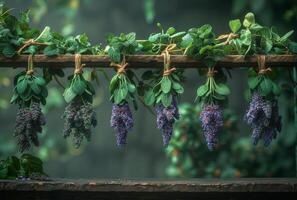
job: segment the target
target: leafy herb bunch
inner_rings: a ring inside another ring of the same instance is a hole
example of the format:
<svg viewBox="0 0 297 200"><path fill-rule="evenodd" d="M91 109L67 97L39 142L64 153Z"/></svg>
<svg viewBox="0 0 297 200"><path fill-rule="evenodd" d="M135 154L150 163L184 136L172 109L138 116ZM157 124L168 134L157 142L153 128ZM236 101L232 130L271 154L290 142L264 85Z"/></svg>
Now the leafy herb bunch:
<svg viewBox="0 0 297 200"><path fill-rule="evenodd" d="M244 19L242 24L240 19L234 19L229 22L229 26L232 32L236 37L231 38L229 41L230 46L226 51L226 53L231 54L247 55L260 54L287 54L290 52L297 53L297 44L289 40L289 37L294 33L293 29L282 36L280 36L275 27L271 27L263 26L257 23L256 22L255 17L253 13L247 13Z"/></svg>
<svg viewBox="0 0 297 200"><path fill-rule="evenodd" d="M75 147L79 148L85 137L89 142L91 138L92 127L96 127L97 123L96 114L92 104L93 98L95 91L91 83L84 78L82 68L84 67L81 63L81 55L76 53L75 58L75 70L74 74L68 78L70 80L68 86L65 90L63 95L65 100L68 104L62 117L64 120L64 129L63 133L65 138L72 136L74 143Z"/></svg>
<svg viewBox="0 0 297 200"><path fill-rule="evenodd" d="M38 180L48 180L48 176L44 173L43 168L43 162L37 157L33 156L29 154L24 154L19 157L19 158L15 156L10 156L5 159L1 160L0 161L0 179L12 179L31 180L29 179Z"/></svg>
<svg viewBox="0 0 297 200"><path fill-rule="evenodd" d="M16 75L14 79L14 93L11 99L11 103L18 105L19 109L17 113L14 135L18 139L19 150L22 152L30 148L32 142L35 146L39 146L38 136L37 134L42 132L42 127L47 123L40 107L40 103L44 105L46 104L46 99L48 92L46 86L46 81L41 77L34 75L33 62L33 56L29 56L28 63L28 69Z"/></svg>
<svg viewBox="0 0 297 200"><path fill-rule="evenodd" d="M230 93L230 89L228 87L225 83L227 79L221 68L217 70L213 67L212 68L208 68L207 79L206 83L197 89L197 98L202 104L202 110L200 114L200 118L204 135L207 145L210 150L213 150L216 146L218 142L218 135L220 131L223 126L223 112L221 106L227 103L227 98Z"/></svg>
<svg viewBox="0 0 297 200"><path fill-rule="evenodd" d="M140 47L136 39L135 33L123 34L123 33L119 36L110 35L108 38L108 46L106 50L112 61L111 66L116 68L117 73L113 77L110 82L109 88L110 92L110 100L113 104L112 109L111 122L110 120L111 126L116 132L116 138L118 146L122 146L126 144L127 134L133 128L134 122L130 108L128 102L129 100L133 102L135 109L137 109L137 105L135 97L136 90L135 81L132 79L136 76L131 70L127 70L128 63L126 61L126 55L134 53L138 51Z"/></svg>
<svg viewBox="0 0 297 200"><path fill-rule="evenodd" d="M275 78L271 72L271 69L265 67L265 56L259 56L259 68L258 72L251 70L248 81L249 88L251 92L251 100L247 111L244 118L247 123L251 126L252 130L252 141L255 146L259 140L263 139L264 146L268 146L281 130L282 125L281 121L281 117L279 114L277 97L281 94L281 90L279 86L273 79Z"/></svg>

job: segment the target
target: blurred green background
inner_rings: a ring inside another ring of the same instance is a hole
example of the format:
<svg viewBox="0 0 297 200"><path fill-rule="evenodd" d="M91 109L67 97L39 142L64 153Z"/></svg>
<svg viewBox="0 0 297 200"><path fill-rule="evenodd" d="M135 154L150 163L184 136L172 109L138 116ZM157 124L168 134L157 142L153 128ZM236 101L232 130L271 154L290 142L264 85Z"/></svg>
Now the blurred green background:
<svg viewBox="0 0 297 200"><path fill-rule="evenodd" d="M116 148L114 131L109 127L111 108L108 91L108 83L102 75L100 86L96 88L97 94L95 100L96 109L99 123L94 132L91 142L86 144L78 150L73 148L71 141L64 140L62 136L63 122L61 118L65 105L62 95L62 89L55 83L50 83L48 102L44 109L46 113L48 122L44 133L40 136L41 148L34 148L31 153L40 157L45 163L45 170L51 177L70 178L155 178L176 177L294 177L296 166L295 161L296 127L293 117L293 91L288 79L287 69L278 75L284 91L279 103L284 125L282 133L270 147L266 148L261 146L253 147L249 138L250 130L242 121L243 115L247 106L247 102L244 96L244 92L247 87L246 78L246 69L239 69L232 72L233 77L229 82L232 92L226 116L225 128L220 137L221 144L217 150L213 152L208 151L202 137L198 119L199 113L199 107L194 105L195 91L198 85L203 82L203 78L198 76L195 70L190 69L185 72L187 79L185 86L186 90L180 101L190 103L181 105L182 118L176 127L174 138L171 145L165 150L162 145L161 133L157 130L154 116L142 107L134 113L135 127L128 137L128 145L123 149ZM32 27L43 28L47 25L65 35L86 33L94 44L102 43L104 46L107 33L136 32L139 39L147 38L150 33L156 31L156 22L160 22L164 27L173 26L178 30L185 30L208 23L212 25L217 33L228 33L228 21L235 18L242 18L246 12L251 11L255 13L256 19L260 24L277 26L281 33L296 29L297 15L297 0L223 0L219 1L199 0L102 0L98 1L92 0L6 0L6 5L12 9L15 14L22 10L31 9ZM0 76L0 157L15 154L17 150L16 144L12 135L16 111L16 107L9 104L9 99L12 92L12 77L20 70L2 69ZM111 78L113 70L106 70ZM296 41L296 32L293 39Z"/></svg>

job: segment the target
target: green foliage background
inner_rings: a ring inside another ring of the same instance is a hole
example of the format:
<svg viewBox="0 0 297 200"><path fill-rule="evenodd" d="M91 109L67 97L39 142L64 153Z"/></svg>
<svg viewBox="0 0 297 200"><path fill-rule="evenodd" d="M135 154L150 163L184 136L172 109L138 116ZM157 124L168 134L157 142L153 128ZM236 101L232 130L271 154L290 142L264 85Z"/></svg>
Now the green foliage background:
<svg viewBox="0 0 297 200"><path fill-rule="evenodd" d="M290 79L286 70L278 71L278 78L282 85L283 93L280 100L280 105L284 123L283 132L269 148L257 147L252 146L249 138L250 130L241 121L247 104L242 94L247 87L246 70L234 71L232 80L227 83L231 85L230 111L226 113L230 122L226 129L220 136L221 145L217 151L209 152L204 143L198 119L199 108L193 105L196 87L203 82L193 70L188 70L186 74L187 80L185 87L186 91L181 100L191 104L181 105L182 119L177 125L172 143L167 150L163 150L161 142L161 135L156 128L155 117L146 110L142 108L135 114L136 126L133 132L129 137L127 148L120 150L115 147L114 134L108 124L110 115L111 105L108 101L108 83L103 76L99 77L100 86L95 88L97 93L93 103L97 106L99 122L95 135L90 143L77 150L73 148L72 144L62 138L62 130L63 124L60 117L65 106L62 94L62 90L54 83L50 85L47 104L44 108L48 117L48 125L41 138L42 142L41 147L31 152L44 160L45 170L49 175L60 177L81 178L140 178L147 177L160 178L168 176L177 177L290 177L295 175L295 161L296 125L293 121L293 94L286 80ZM155 31L155 24L158 20L165 26L173 26L182 30L207 23L214 24L215 32L229 32L227 27L223 26L231 19L239 17L242 19L245 12L250 11L255 13L260 24L274 25L284 31L296 29L297 11L297 1L259 0L222 0L218 6L217 1L195 0L182 1L126 0L122 1L110 0L97 1L93 0L55 0L51 1L43 0L8 0L7 6L14 8L13 13L30 8L33 19L32 25L42 29L47 25L64 35L86 33L90 36L90 40L97 43L100 41L105 42L106 32L138 32L138 38L147 38L147 34ZM12 78L18 70L1 69L0 80L0 124L1 128L0 141L0 157L16 154L16 146L12 133L16 110L15 106L10 106L9 101L12 89ZM108 71L108 77L114 72Z"/></svg>

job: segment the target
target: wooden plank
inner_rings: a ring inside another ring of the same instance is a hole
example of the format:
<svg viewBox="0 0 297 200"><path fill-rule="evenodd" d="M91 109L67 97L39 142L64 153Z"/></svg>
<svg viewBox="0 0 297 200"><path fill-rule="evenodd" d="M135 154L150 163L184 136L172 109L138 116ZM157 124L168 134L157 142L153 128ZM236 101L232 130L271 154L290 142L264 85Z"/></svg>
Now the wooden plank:
<svg viewBox="0 0 297 200"><path fill-rule="evenodd" d="M86 200L101 199L112 200L119 199L123 200L144 199L170 199L172 200L177 199L181 200L200 199L218 199L222 200L229 199L238 199L242 200L249 199L266 199L268 198L295 199L295 195L290 192L297 192L297 179L230 179L226 180L220 179L204 179L172 180L174 179L166 180L67 180L63 179L50 181L16 181L0 180L0 200L33 200L37 199L50 200Z"/></svg>
<svg viewBox="0 0 297 200"><path fill-rule="evenodd" d="M35 67L50 67L63 68L74 67L74 55L63 55L55 57L47 57L43 55L35 55L33 60ZM132 55L127 57L127 62L129 63L129 67L134 68L158 68L163 66L163 56L159 55ZM232 68L249 67L257 67L257 56L246 56L246 57L239 55L230 55L225 57L217 63L217 67L228 67ZM297 65L297 55L266 55L266 65L270 67L292 67ZM180 55L172 55L171 60L172 66L179 68L199 68L206 67L201 60L196 60L186 56ZM87 67L110 67L110 60L108 56L86 55L82 55L82 63L86 64ZM11 68L26 67L27 63L28 56L23 55L12 58L0 57L0 67L7 67Z"/></svg>

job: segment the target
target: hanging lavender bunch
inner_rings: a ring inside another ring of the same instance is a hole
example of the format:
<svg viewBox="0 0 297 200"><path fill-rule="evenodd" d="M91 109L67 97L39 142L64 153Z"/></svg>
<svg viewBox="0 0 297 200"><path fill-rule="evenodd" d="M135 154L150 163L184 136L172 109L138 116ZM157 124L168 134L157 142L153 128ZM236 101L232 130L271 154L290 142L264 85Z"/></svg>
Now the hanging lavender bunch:
<svg viewBox="0 0 297 200"><path fill-rule="evenodd" d="M19 108L17 115L15 124L14 135L18 141L19 151L23 152L30 149L31 145L39 146L38 133L42 133L42 127L47 123L40 107L40 102L44 105L46 104L47 90L46 85L46 81L41 77L34 76L34 73L32 60L32 56L29 56L28 67L28 71L19 73L14 79L14 93L11 99L11 103L18 104Z"/></svg>
<svg viewBox="0 0 297 200"><path fill-rule="evenodd" d="M259 140L263 139L264 146L269 146L272 140L276 138L277 133L281 131L281 118L279 115L278 109L277 100L267 100L258 93L260 92L253 92L251 101L248 109L246 113L244 118L246 122L250 125L253 130L252 133L252 140L254 145L257 145Z"/></svg>
<svg viewBox="0 0 297 200"><path fill-rule="evenodd" d="M106 50L112 62L111 66L115 67L117 73L113 77L110 83L109 89L111 94L110 100L113 104L112 109L112 113L110 123L111 127L116 131L116 142L118 146L124 146L126 143L128 131L132 129L134 122L129 106L128 102L132 101L135 109L137 109L137 105L136 100L134 96L136 91L135 83L133 79L135 75L131 70L127 70L126 68L128 64L125 59L125 55L129 54L133 54L137 51L138 47L138 43L136 40L136 34L132 33L124 34L123 33L118 36L110 35L107 40L108 44Z"/></svg>
<svg viewBox="0 0 297 200"><path fill-rule="evenodd" d="M197 97L202 103L202 110L200 114L200 119L203 131L203 134L207 144L208 150L213 150L217 146L218 142L218 135L220 131L223 126L223 112L219 104L223 104L230 92L229 88L226 84L222 83L217 84L214 77L216 70L215 72L213 68L209 68L208 77L207 81L204 85L200 86L197 90ZM222 72L216 76L221 76L225 77Z"/></svg>
<svg viewBox="0 0 297 200"><path fill-rule="evenodd" d="M207 146L209 150L213 150L217 144L218 142L218 134L220 130L223 126L223 113L221 108L217 105L203 105L202 111L201 111L200 115L201 125L202 123L203 134L207 144Z"/></svg>
<svg viewBox="0 0 297 200"><path fill-rule="evenodd" d="M176 70L176 68L170 68L170 62L168 58L168 52L167 57L164 67L163 76L160 77L160 72L158 71L154 73L150 71L145 72L142 76L144 80L145 79L149 81L145 86L146 91L144 95L144 100L145 104L149 106L154 105L157 116L157 128L161 130L162 134L163 142L163 146L167 147L170 141L172 135L174 123L179 119L179 113L177 103L177 99L178 95L183 93L184 90L181 84L183 78L183 70ZM149 85L154 84L153 88ZM173 44L172 47L176 47ZM171 48L170 46L167 47Z"/></svg>
<svg viewBox="0 0 297 200"><path fill-rule="evenodd" d="M162 135L163 141L164 146L168 146L169 143L173 132L173 125L175 122L175 121L179 119L179 113L176 100L175 101L175 97L173 97L173 100L170 106L166 107L162 104L159 104L155 106L155 110L157 115L157 127L162 131Z"/></svg>
<svg viewBox="0 0 297 200"><path fill-rule="evenodd" d="M84 138L89 142L91 138L92 128L96 127L97 123L96 114L92 104L93 98L95 91L91 83L84 78L83 75L81 60L81 56L77 53L75 56L76 63L74 75L70 77L70 81L67 88L65 90L63 95L65 100L68 104L65 109L62 119L64 120L64 128L63 132L64 138L72 137L73 139L75 148L79 148Z"/></svg>
<svg viewBox="0 0 297 200"><path fill-rule="evenodd" d="M260 68L257 74L254 69L250 71L250 75L248 81L249 88L252 95L249 107L244 117L244 119L247 123L252 129L252 140L254 145L258 144L259 140L263 140L264 146L269 146L272 140L276 138L277 134L281 131L282 124L281 123L281 117L278 110L277 96L279 96L281 91L279 86L273 81L271 77L268 73L271 69L265 67L265 56L261 56L257 59L259 60Z"/></svg>
<svg viewBox="0 0 297 200"><path fill-rule="evenodd" d="M134 125L134 121L128 103L125 102L125 103L121 105L117 104L113 104L112 108L111 125L111 126L116 132L117 145L120 146L122 146L126 144L127 133L132 129Z"/></svg>

